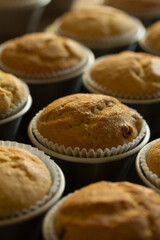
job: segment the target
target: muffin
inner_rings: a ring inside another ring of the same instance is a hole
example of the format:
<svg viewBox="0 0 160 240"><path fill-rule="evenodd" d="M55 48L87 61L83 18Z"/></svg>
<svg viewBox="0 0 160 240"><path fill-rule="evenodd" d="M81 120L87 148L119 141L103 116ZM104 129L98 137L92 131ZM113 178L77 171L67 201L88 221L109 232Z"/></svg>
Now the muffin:
<svg viewBox="0 0 160 240"><path fill-rule="evenodd" d="M125 182L114 182L100 181L80 189L59 202L59 206L54 206L49 212L45 218L43 225L43 233L46 240L61 239L70 240L74 239L78 240L80 239L87 240L91 239L95 240L99 239L114 240L120 240L125 239L132 240L137 239L141 240L152 239L160 239L160 233L159 229L160 219L160 196L153 190L133 183Z"/></svg>
<svg viewBox="0 0 160 240"><path fill-rule="evenodd" d="M60 168L43 152L29 145L10 141L0 141L0 171L1 179L0 190L1 194L0 201L0 239L14 239L18 240L23 239L32 239L30 240L38 239L40 235L42 220L46 212L62 195L64 188L64 177Z"/></svg>
<svg viewBox="0 0 160 240"><path fill-rule="evenodd" d="M108 49L109 50L114 50L114 48L123 47L127 46L137 41L140 36L144 34L144 29L141 23L138 19L133 18L128 15L120 10L105 6L93 6L95 7L82 8L69 11L62 15L51 24L45 31L51 32L55 32L61 35L67 36L79 41L93 50L96 55L96 49L103 49L103 52Z"/></svg>
<svg viewBox="0 0 160 240"><path fill-rule="evenodd" d="M30 206L36 204L37 200L42 200L44 196L48 194L51 188L52 182L51 175L49 171L45 165L40 159L29 152L25 150L15 147L0 146L0 162L1 160L0 169L1 183L0 190L1 194L0 205L0 218L4 218L11 215L17 211L20 211L25 208L29 208Z"/></svg>
<svg viewBox="0 0 160 240"><path fill-rule="evenodd" d="M82 74L89 65L93 63L94 59L94 55L92 53L89 49L70 39L55 35L56 34L42 33L37 33L27 34L15 39L13 39L8 42L3 43L0 48L1 48L1 52L0 67L4 70L14 74L22 79L29 84L30 89L33 99L33 103L32 110L33 114L51 102L55 99L69 94L78 92L80 89L82 84L81 77Z"/></svg>
<svg viewBox="0 0 160 240"><path fill-rule="evenodd" d="M98 93L110 95L117 98L127 105L137 110L146 120L150 127L151 131L152 137L156 138L159 133L159 120L157 113L159 111L160 101L160 74L159 70L160 64L160 58L156 56L150 54L139 52L124 51L117 54L105 56L101 58L97 58L95 63L84 73L83 78L83 83L87 90L93 93Z"/></svg>
<svg viewBox="0 0 160 240"><path fill-rule="evenodd" d="M0 103L1 101L0 110L0 118L10 113L11 115L11 110L14 110L15 108L15 112L17 111L23 106L27 99L28 95L28 89L26 85L19 79L13 75L11 74L6 73L2 71L0 71Z"/></svg>
<svg viewBox="0 0 160 240"><path fill-rule="evenodd" d="M160 140L156 142L151 148L148 153L147 157L146 162L150 170L160 178Z"/></svg>
<svg viewBox="0 0 160 240"><path fill-rule="evenodd" d="M136 166L137 172L144 183L148 186L154 189L159 193L160 193L160 172L159 167L160 145L160 139L158 138L154 140L153 140L147 144L142 148L137 156L136 161Z"/></svg>
<svg viewBox="0 0 160 240"><path fill-rule="evenodd" d="M12 40L5 45L2 51L1 56L1 60L4 65L9 69L25 76L32 76L32 74L36 74L41 76L43 74L49 74L52 76L53 73L64 70L72 68L76 66L81 62L84 57L84 52L80 46L71 40L57 36L53 34L43 33L31 33Z"/></svg>
<svg viewBox="0 0 160 240"><path fill-rule="evenodd" d="M131 142L138 136L142 127L142 117L136 112L131 110L126 106L122 104L116 99L109 96L94 94L75 94L60 98L54 101L45 108L40 115L38 123L38 130L41 135L49 141L53 142L53 144L63 145L65 148L70 147L73 149L77 147L81 150L84 148L88 151L92 148L96 152L100 147L104 152L105 148L111 149L113 146L116 147L120 145L122 146Z"/></svg>
<svg viewBox="0 0 160 240"><path fill-rule="evenodd" d="M115 98L109 96L98 94L90 94L80 93L70 95L57 99L48 105L33 117L28 126L28 136L33 145L44 151L47 154L59 165L65 174L66 184L65 192L66 194L95 181L105 180L114 181L121 181L125 179L138 151L148 142L150 135L150 130L145 120L134 110L129 108L121 103Z"/></svg>
<svg viewBox="0 0 160 240"><path fill-rule="evenodd" d="M155 55L160 55L160 42L159 44L160 36L160 21L156 21L156 22L152 24L148 27L146 32L143 38L141 39L140 39L139 43L141 48L145 51L151 53Z"/></svg>
<svg viewBox="0 0 160 240"><path fill-rule="evenodd" d="M133 99L137 98L142 99L158 97L160 96L160 74L159 70L160 64L160 58L152 55L140 52L124 51L117 54L106 56L100 59L96 63L92 65L91 69L89 69L88 78L90 78L90 83L102 92L109 93L116 97Z"/></svg>
<svg viewBox="0 0 160 240"><path fill-rule="evenodd" d="M134 12L137 13L148 14L155 11L160 13L160 1L158 0L105 0L106 3L111 6L114 7L118 8L127 12L134 13Z"/></svg>

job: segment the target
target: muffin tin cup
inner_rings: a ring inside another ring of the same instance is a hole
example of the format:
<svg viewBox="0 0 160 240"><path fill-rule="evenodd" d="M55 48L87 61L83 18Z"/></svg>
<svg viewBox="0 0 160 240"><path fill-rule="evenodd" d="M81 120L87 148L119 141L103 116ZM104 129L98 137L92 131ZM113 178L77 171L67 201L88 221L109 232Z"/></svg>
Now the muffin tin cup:
<svg viewBox="0 0 160 240"><path fill-rule="evenodd" d="M131 32L120 36L108 37L104 38L100 40L86 40L77 38L66 33L61 32L59 28L60 23L61 19L59 18L55 20L52 24L47 27L46 27L45 31L48 32L52 33L54 32L63 36L69 37L75 40L80 42L91 49L97 58L98 57L107 54L113 53L117 53L124 50L130 50L134 51L135 50L137 46L137 42L145 33L145 29L143 25L139 19L133 17L133 21L134 19L136 26L137 24L137 28L135 31L131 31Z"/></svg>
<svg viewBox="0 0 160 240"><path fill-rule="evenodd" d="M146 162L147 155L152 146L158 141L160 140L160 139L157 139L150 142L141 149L136 158L136 169L139 176L145 185L149 187L154 189L155 190L160 194L160 178L158 178L158 176L151 171L149 169Z"/></svg>
<svg viewBox="0 0 160 240"><path fill-rule="evenodd" d="M4 219L0 219L0 239L14 239L19 240L24 239L28 240L29 239L33 240L38 239L41 231L41 226L44 215L55 203L61 196L63 192L65 184L64 176L61 170L54 161L50 159L50 157L46 155L41 151L29 145L23 144L17 142L5 141L0 141L0 145L7 146L12 146L21 148L27 150L41 159L50 171L52 178L53 185L52 186L49 194L45 196L42 200L39 201L34 205L27 209L23 209L22 211L17 212L13 215L9 217ZM30 231L27 230L30 229Z"/></svg>
<svg viewBox="0 0 160 240"><path fill-rule="evenodd" d="M14 140L18 131L20 124L24 115L25 114L30 110L32 103L32 99L31 95L28 95L28 98L26 103L19 111L12 115L6 118L0 120L0 139L3 140Z"/></svg>
<svg viewBox="0 0 160 240"><path fill-rule="evenodd" d="M91 157L93 153L91 150L90 156L83 157L71 156L56 152L51 149L38 140L34 134L33 129L34 117L30 123L28 127L28 134L29 138L33 145L42 150L54 159L55 162L60 166L64 173L66 181L66 187L65 192L68 193L88 184L94 182L102 180L118 181L125 180L128 172L135 159L137 152L149 141L150 135L150 130L146 122L144 121L145 130L146 130L145 134L142 140L133 148L127 150L127 146L125 146L125 152L121 152L117 153L117 149L115 148L112 153L116 155L111 155L107 157L103 157L98 154L97 157Z"/></svg>
<svg viewBox="0 0 160 240"><path fill-rule="evenodd" d="M6 71L16 75L17 77L21 77L22 80L28 84L33 100L32 108L31 110L33 115L35 113L56 99L63 96L79 92L82 85L82 75L85 70L91 65L92 65L95 59L95 57L91 50L81 45L80 45L84 51L85 59L76 67L55 73L42 75L35 74L31 76L28 76L24 74L22 76L19 72L14 72L10 69L8 69L0 60L0 68ZM7 43L0 45L0 55L3 50L4 47Z"/></svg>
<svg viewBox="0 0 160 240"><path fill-rule="evenodd" d="M35 3L26 4L23 0L23 4L19 5L15 3L16 4L12 4L0 7L0 29L1 29L0 33L1 39L4 38L4 40L10 38L14 37L27 33L35 31L35 30L44 11L46 6L48 5L51 0L42 0Z"/></svg>
<svg viewBox="0 0 160 240"><path fill-rule="evenodd" d="M92 80L89 75L91 70L96 63L100 62L103 58L107 58L104 55L103 57L96 59L95 64L91 66L83 75L82 77L82 81L84 86L88 91L88 92L102 94L109 95L115 97L124 104L138 111L143 117L147 122L150 128L151 132L151 136L155 137L159 135L160 133L160 128L159 126L160 118L158 114L160 106L160 92L156 94L146 96L145 98L142 96L128 96L130 95L123 96L119 94L117 94L99 85Z"/></svg>

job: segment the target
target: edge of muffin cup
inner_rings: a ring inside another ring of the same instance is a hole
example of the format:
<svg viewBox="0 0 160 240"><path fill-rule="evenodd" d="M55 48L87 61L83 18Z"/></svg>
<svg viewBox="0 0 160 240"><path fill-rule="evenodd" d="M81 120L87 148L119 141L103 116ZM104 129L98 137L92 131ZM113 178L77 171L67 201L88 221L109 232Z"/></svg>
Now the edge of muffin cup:
<svg viewBox="0 0 160 240"><path fill-rule="evenodd" d="M147 164L146 159L148 153L151 148L156 142L160 140L160 138L155 140L154 140L145 145L139 152L136 158L136 169L139 176L144 183L149 187L150 187L155 190L159 193L160 193L160 178L158 178L158 176L150 170Z"/></svg>
<svg viewBox="0 0 160 240"><path fill-rule="evenodd" d="M66 148L62 145L60 146L49 141L40 134L37 128L37 123L39 118L42 111L41 109L34 117L33 117L28 126L28 135L30 139L33 144L34 145L48 154L53 157L55 157L64 160L73 162L90 163L100 163L120 160L120 159L128 157L133 154L139 151L142 147L144 145L147 143L150 137L150 130L148 125L144 119L143 122L143 126L138 136L131 142L122 146L114 147L111 149L106 148L105 150L99 149L96 152L93 148L88 151L84 148L81 150L77 147L73 149L70 147L66 147Z"/></svg>
<svg viewBox="0 0 160 240"><path fill-rule="evenodd" d="M84 57L80 62L79 64L70 68L50 73L43 73L45 74L39 73L23 73L12 69L5 65L1 59L1 57L3 50L8 43L13 40L13 39L0 44L0 68L4 71L13 74L18 77L23 79L23 80L29 84L38 84L36 83L44 84L58 82L63 81L76 77L84 72L86 68L88 68L94 62L95 58L93 53L90 49L78 42L79 43L77 43L84 53Z"/></svg>
<svg viewBox="0 0 160 240"><path fill-rule="evenodd" d="M107 58L113 55L117 55L115 54L110 54L108 55L107 55L97 58L93 64L86 70L82 77L82 80L83 84L86 88L88 90L93 93L99 93L107 95L110 95L117 98L122 102L125 103L144 104L151 103L160 102L160 92L158 92L154 94L149 94L145 96L136 95L134 96L127 94L120 94L119 92L115 92L110 89L108 89L103 86L99 84L91 78L90 73L95 66L102 61Z"/></svg>
<svg viewBox="0 0 160 240"><path fill-rule="evenodd" d="M0 145L5 146L13 147L17 147L28 151L35 155L45 164L49 171L51 175L52 179L52 186L49 193L43 197L44 198L38 201L33 205L26 209L26 208L21 211L17 211L12 215L5 218L1 218L0 221L0 226L3 226L18 223L32 218L40 215L49 209L61 196L63 192L65 185L65 181L64 176L61 170L55 162L48 156L42 151L30 145L16 142L8 141L0 141Z"/></svg>
<svg viewBox="0 0 160 240"><path fill-rule="evenodd" d="M131 17L137 26L137 29L125 34L119 36L109 37L105 37L101 39L93 40L87 40L81 39L77 37L73 36L70 35L72 34L68 34L60 30L59 27L61 19L59 18L58 18L51 24L47 27L46 27L44 31L47 32L53 33L54 32L59 35L69 37L79 42L80 42L86 46L93 49L101 49L105 48L106 49L110 49L116 47L120 47L131 44L139 40L145 33L145 28L140 20L134 17Z"/></svg>

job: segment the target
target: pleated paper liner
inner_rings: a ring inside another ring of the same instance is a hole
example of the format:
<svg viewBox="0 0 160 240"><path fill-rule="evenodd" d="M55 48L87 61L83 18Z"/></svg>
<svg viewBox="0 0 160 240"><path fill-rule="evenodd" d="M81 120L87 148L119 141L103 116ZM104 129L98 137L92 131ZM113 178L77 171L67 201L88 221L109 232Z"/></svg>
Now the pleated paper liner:
<svg viewBox="0 0 160 240"><path fill-rule="evenodd" d="M136 166L137 172L141 179L144 183L146 185L151 188L152 188L158 192L159 194L160 192L160 178L150 170L146 162L147 155L152 146L158 141L160 140L160 139L157 139L150 142L141 149L137 156L136 161Z"/></svg>
<svg viewBox="0 0 160 240"><path fill-rule="evenodd" d="M27 209L22 209L22 211L18 211L16 212L12 215L2 219L1 217L0 221L0 226L4 226L17 223L22 221L29 220L29 219L38 215L45 211L57 201L61 196L63 192L65 184L64 177L62 172L60 168L56 165L54 161L49 158L51 157L48 156L43 152L29 145L16 142L8 141L0 141L0 145L3 146L15 147L23 149L28 151L39 158L46 166L48 169L51 175L52 179L52 185L50 191L48 195L44 196L44 198L40 200L35 204L31 206Z"/></svg>
<svg viewBox="0 0 160 240"><path fill-rule="evenodd" d="M145 32L145 27L144 29L143 25L139 19L132 17L132 18L135 23L136 28L129 32L119 36L110 37L106 37L101 39L97 38L96 40L91 39L77 38L79 37L72 36L66 32L62 32L59 27L61 19L59 18L55 20L52 24L47 27L46 27L45 31L48 32L52 33L54 32L63 36L66 36L76 40L82 43L86 46L92 49L109 49L126 45L130 44L138 40L143 36Z"/></svg>

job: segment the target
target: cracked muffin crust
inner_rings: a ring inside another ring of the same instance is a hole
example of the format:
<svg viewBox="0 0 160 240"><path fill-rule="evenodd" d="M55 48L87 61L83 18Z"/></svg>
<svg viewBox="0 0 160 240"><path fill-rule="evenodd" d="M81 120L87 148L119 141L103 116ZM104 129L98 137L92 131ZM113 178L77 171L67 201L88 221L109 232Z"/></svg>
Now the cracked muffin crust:
<svg viewBox="0 0 160 240"><path fill-rule="evenodd" d="M135 33L136 29L137 31L137 26L134 20L129 16L120 10L105 6L95 6L97 7L92 7L88 8L80 9L73 10L66 13L61 16L60 19L58 30L61 33L72 38L78 39L91 40L93 41L102 39L106 37L117 36L132 32Z"/></svg>
<svg viewBox="0 0 160 240"><path fill-rule="evenodd" d="M113 55L107 56L93 66L90 72L91 81L97 84L107 91L111 91L111 94L115 96L126 97L147 97L147 96L151 97L155 94L159 95L160 91L160 58L149 54L126 51Z"/></svg>
<svg viewBox="0 0 160 240"><path fill-rule="evenodd" d="M9 111L21 102L25 96L25 90L24 86L20 80L13 75L0 71L0 115L7 113Z"/></svg>
<svg viewBox="0 0 160 240"><path fill-rule="evenodd" d="M15 147L0 146L0 219L12 215L15 211L20 211L25 208L29 208L32 205L36 204L37 201L42 199L45 195L49 193L52 183L51 175L49 171L45 165L39 158L28 151Z"/></svg>
<svg viewBox="0 0 160 240"><path fill-rule="evenodd" d="M71 68L76 66L82 61L84 57L84 53L81 47L77 43L70 39L47 33L31 33L12 40L7 43L2 51L1 58L2 64L3 64L10 69L19 73L44 74L51 73Z"/></svg>
<svg viewBox="0 0 160 240"><path fill-rule="evenodd" d="M160 237L159 223L160 225L160 196L153 190L143 186L127 182L109 182L101 181L82 188L66 198L58 210L55 220L55 230L59 240L91 240L89 239L96 240L102 239L109 240L125 240L123 239L132 240L158 240Z"/></svg>
<svg viewBox="0 0 160 240"><path fill-rule="evenodd" d="M96 151L99 148L103 150L107 148L117 147L119 145L127 144L132 141L138 136L140 131L142 127L142 117L136 112L130 109L116 99L112 97L104 95L98 94L85 94L79 93L60 98L54 101L45 108L40 115L40 118L37 124L37 127L40 134L49 141L52 141L54 144L63 145L66 147L70 146L73 150L76 146L80 149L84 148L88 150L93 149Z"/></svg>

